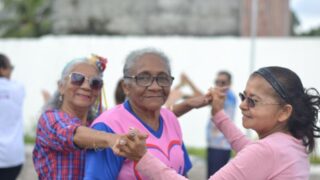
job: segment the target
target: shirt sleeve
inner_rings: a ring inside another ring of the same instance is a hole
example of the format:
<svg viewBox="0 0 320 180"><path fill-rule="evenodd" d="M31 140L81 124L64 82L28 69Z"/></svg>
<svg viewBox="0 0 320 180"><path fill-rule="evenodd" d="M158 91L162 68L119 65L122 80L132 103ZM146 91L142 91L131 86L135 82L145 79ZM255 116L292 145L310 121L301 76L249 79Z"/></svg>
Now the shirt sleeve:
<svg viewBox="0 0 320 180"><path fill-rule="evenodd" d="M183 175L186 176L188 172L192 167L192 164L189 156L185 146L183 142L182 147L184 154L184 162L185 162L184 166L184 170Z"/></svg>
<svg viewBox="0 0 320 180"><path fill-rule="evenodd" d="M245 136L235 125L225 113L224 110L221 110L212 118L214 123L218 129L222 132L227 139L228 141L231 145L233 150L234 150L237 152L241 151L245 146L251 143L251 142L252 141L245 137Z"/></svg>
<svg viewBox="0 0 320 180"><path fill-rule="evenodd" d="M212 176L211 176L209 180L237 180L260 179L270 179L267 177L271 174L272 168L274 165L274 155L272 150L269 146L262 144L256 143L250 145L244 149L232 160ZM186 180L185 176L180 175L170 168L165 165L158 159L147 152L140 160L137 164L136 169L142 174L150 179L166 180L169 179L182 180Z"/></svg>
<svg viewBox="0 0 320 180"><path fill-rule="evenodd" d="M74 134L77 127L81 126L80 122L79 124L79 119L72 119L68 117L64 116L60 113L58 112L54 112L50 111L43 114L40 119L38 125L37 137L37 141L41 144L57 151L72 151L76 149L78 149L75 145L73 141Z"/></svg>
<svg viewBox="0 0 320 180"><path fill-rule="evenodd" d="M86 154L85 175L85 180L91 180L93 179L98 180L102 180L117 179L123 163L125 158L115 155L110 147L105 149L101 150L88 150ZM97 123L91 128L109 133L114 133L112 129L103 123Z"/></svg>
<svg viewBox="0 0 320 180"><path fill-rule="evenodd" d="M165 180L171 179L178 180L186 180L187 178L179 174L174 170L173 169L168 167L162 162L157 158L154 157L154 156L147 152L140 160L137 164L136 169L142 174L150 179Z"/></svg>
<svg viewBox="0 0 320 180"><path fill-rule="evenodd" d="M234 157L236 158L233 159L223 167L220 170L210 177L210 180L222 179L235 180L261 179L269 179L268 176L272 174L272 168L274 165L274 161L275 157L271 147L265 144L259 143L254 143L247 146Z"/></svg>

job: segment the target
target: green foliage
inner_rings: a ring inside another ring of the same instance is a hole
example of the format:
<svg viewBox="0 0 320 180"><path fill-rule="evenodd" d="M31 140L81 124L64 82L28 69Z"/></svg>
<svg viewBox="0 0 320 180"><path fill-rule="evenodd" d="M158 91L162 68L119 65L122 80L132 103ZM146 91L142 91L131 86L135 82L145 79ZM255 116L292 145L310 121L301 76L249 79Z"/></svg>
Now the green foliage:
<svg viewBox="0 0 320 180"><path fill-rule="evenodd" d="M304 36L320 36L320 26L315 28L314 28L310 30L307 32L302 33L299 35Z"/></svg>
<svg viewBox="0 0 320 180"><path fill-rule="evenodd" d="M27 135L24 136L24 140L25 144L34 144L35 142L35 137L27 134Z"/></svg>
<svg viewBox="0 0 320 180"><path fill-rule="evenodd" d="M207 155L206 149L204 148L191 147L187 147L187 152L188 150L189 155L191 155L199 157L203 159L205 159Z"/></svg>
<svg viewBox="0 0 320 180"><path fill-rule="evenodd" d="M3 8L7 15L5 18L0 20L1 33L0 36L5 37L38 37L42 35L50 33L51 27L50 18L49 20L50 12L50 0L5 0L4 3L4 8Z"/></svg>

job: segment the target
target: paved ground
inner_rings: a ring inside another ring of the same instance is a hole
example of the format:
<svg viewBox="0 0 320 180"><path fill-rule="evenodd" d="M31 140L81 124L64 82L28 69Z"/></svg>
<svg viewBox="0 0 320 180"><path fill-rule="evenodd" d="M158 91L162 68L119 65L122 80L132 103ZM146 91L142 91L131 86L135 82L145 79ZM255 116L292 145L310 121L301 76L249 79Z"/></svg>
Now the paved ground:
<svg viewBox="0 0 320 180"><path fill-rule="evenodd" d="M18 179L19 180L36 180L37 178L36 174L34 170L32 159L32 150L33 146L26 146L26 158L27 160ZM192 163L193 163L193 167L190 172L188 177L192 180L205 180L206 178L206 166L203 159L202 159L195 157L191 157ZM320 180L320 165L316 166L312 166L310 171L311 175L310 180Z"/></svg>

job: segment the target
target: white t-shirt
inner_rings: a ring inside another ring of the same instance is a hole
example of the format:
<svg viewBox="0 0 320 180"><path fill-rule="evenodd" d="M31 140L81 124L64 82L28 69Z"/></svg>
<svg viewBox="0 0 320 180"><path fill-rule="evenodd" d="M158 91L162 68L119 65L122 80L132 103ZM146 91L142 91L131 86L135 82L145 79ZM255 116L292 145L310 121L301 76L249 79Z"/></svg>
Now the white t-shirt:
<svg viewBox="0 0 320 180"><path fill-rule="evenodd" d="M2 77L0 77L0 168L5 168L19 165L23 163L25 159L24 151L23 128L23 103L25 95L24 87L20 84Z"/></svg>

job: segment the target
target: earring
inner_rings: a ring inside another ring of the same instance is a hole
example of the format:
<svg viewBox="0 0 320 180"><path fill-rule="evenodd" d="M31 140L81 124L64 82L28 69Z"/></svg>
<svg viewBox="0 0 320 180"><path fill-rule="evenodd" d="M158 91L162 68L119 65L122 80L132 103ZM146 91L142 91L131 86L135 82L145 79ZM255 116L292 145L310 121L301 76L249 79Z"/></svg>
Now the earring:
<svg viewBox="0 0 320 180"><path fill-rule="evenodd" d="M59 97L59 101L62 102L63 100L63 96L61 94Z"/></svg>

